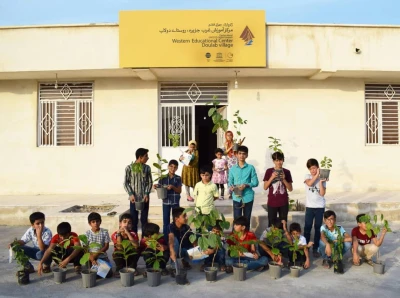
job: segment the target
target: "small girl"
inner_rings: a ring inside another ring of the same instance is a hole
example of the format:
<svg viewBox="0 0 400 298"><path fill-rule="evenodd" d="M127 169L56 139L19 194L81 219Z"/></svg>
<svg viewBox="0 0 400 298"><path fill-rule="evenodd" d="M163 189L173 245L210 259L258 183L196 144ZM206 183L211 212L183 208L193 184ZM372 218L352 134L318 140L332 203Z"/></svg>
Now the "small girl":
<svg viewBox="0 0 400 298"><path fill-rule="evenodd" d="M237 164L237 155L236 157L237 152L232 149L234 149L233 134L231 131L227 131L225 134L225 140L226 140L224 144L225 152L228 165L227 176L229 176L229 169L230 169L235 165ZM232 192L233 191L229 190L229 199L232 199Z"/></svg>
<svg viewBox="0 0 400 298"><path fill-rule="evenodd" d="M188 145L189 148L185 152L191 155L191 160L189 164L190 165L185 165L183 166L182 175L182 182L185 186L186 193L187 197L187 201L194 202L194 200L190 195L190 187L194 189L195 186L200 180L198 164L199 158L199 154L197 149L197 145L196 141L192 140L191 140ZM182 162L183 158L181 155L180 162L181 160Z"/></svg>
<svg viewBox="0 0 400 298"><path fill-rule="evenodd" d="M213 166L213 170L212 181L215 185L216 183L217 188L221 190L221 195L219 199L224 201L224 186L227 182L227 177L226 172L228 168L228 164L226 160L222 158L223 152L223 150L219 148L218 147L215 151L216 159L212 160Z"/></svg>

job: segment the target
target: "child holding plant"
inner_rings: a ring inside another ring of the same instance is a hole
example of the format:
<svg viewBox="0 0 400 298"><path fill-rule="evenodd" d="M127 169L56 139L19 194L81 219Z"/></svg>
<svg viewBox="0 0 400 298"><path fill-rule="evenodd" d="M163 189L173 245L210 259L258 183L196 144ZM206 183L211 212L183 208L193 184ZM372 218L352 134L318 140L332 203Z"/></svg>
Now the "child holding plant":
<svg viewBox="0 0 400 298"><path fill-rule="evenodd" d="M197 142L193 140L191 140L188 145L188 149L185 152L191 155L191 159L189 164L183 166L182 175L182 182L185 186L186 193L187 197L187 201L193 202L194 200L190 195L190 187L194 188L197 182L199 182L199 170L198 166L199 158L199 154L197 148ZM182 155L179 160L181 161L184 159Z"/></svg>
<svg viewBox="0 0 400 298"><path fill-rule="evenodd" d="M219 198L220 200L224 200L224 186L227 182L227 177L226 173L228 169L228 165L227 160L222 158L223 152L223 150L219 148L218 147L215 151L216 159L212 160L213 166L212 182L217 186L218 190L221 190L221 195Z"/></svg>
<svg viewBox="0 0 400 298"><path fill-rule="evenodd" d="M260 238L259 249L260 255L267 257L278 264L282 264L282 257L288 257L288 253L287 242L282 240L277 243L271 243L268 235L272 233L275 235L280 235L281 237L284 233L284 224L286 230L286 221L279 219L281 218L276 218L272 223L272 225L264 230ZM279 251L279 255L272 254L272 248L273 244ZM276 239L271 239L275 242L276 242Z"/></svg>
<svg viewBox="0 0 400 298"><path fill-rule="evenodd" d="M202 265L200 270L203 271L205 267L210 267L215 263L219 264L220 268L220 271L224 272L226 269L225 261L226 249L222 246L223 247L210 248L206 251L203 252L209 256L204 260L204 264ZM211 233L217 234L218 235L222 238L223 234L222 227L221 229L220 223L222 222L221 220L217 220L215 226L212 227ZM223 245L224 239L221 239Z"/></svg>
<svg viewBox="0 0 400 298"><path fill-rule="evenodd" d="M234 151L234 148L233 135L232 131L226 131L225 136L225 141L224 146L225 152L228 168L229 169L225 172L227 173L227 177L229 177L229 171L233 166L237 164L237 151ZM229 195L229 199L232 199L232 190L228 189Z"/></svg>
<svg viewBox="0 0 400 298"><path fill-rule="evenodd" d="M304 251L304 254L298 254L297 256L299 260L298 264L304 268L304 269L308 269L310 267L310 263L309 254L308 248L312 246L313 244L311 241L308 245L305 237L301 235L301 227L299 223L294 222L290 225L289 229L289 233L286 227L286 223L283 224L283 227L285 235L289 244L289 245L293 245L293 243L298 239L298 243L299 249ZM297 265L293 263L293 256L294 252L293 251L289 251L289 267Z"/></svg>

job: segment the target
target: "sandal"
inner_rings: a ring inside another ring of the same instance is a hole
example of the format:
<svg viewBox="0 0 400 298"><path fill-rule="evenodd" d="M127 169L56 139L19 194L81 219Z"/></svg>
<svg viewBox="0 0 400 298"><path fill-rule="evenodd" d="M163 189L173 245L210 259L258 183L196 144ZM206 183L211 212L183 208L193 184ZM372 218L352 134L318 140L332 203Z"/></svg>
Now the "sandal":
<svg viewBox="0 0 400 298"><path fill-rule="evenodd" d="M75 266L74 269L76 274L81 274L82 268L81 266Z"/></svg>
<svg viewBox="0 0 400 298"><path fill-rule="evenodd" d="M332 265L332 262L326 259L324 259L322 264L325 269L330 269Z"/></svg>
<svg viewBox="0 0 400 298"><path fill-rule="evenodd" d="M226 270L226 266L224 265L223 264L220 268L221 273L222 272L225 272Z"/></svg>
<svg viewBox="0 0 400 298"><path fill-rule="evenodd" d="M365 259L365 261L368 265L373 266L374 266L374 264L372 260L370 259Z"/></svg>
<svg viewBox="0 0 400 298"><path fill-rule="evenodd" d="M318 258L321 257L321 254L316 250L313 251L313 256L314 258Z"/></svg>
<svg viewBox="0 0 400 298"><path fill-rule="evenodd" d="M231 266L227 266L226 269L225 273L226 272L228 274L234 273L233 272L233 267Z"/></svg>

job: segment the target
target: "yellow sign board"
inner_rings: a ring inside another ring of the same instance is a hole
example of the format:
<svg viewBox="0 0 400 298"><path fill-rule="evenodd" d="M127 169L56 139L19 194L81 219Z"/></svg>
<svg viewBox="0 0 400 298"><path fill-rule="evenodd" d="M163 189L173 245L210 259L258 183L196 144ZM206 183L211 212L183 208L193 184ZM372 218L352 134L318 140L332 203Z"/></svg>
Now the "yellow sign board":
<svg viewBox="0 0 400 298"><path fill-rule="evenodd" d="M119 32L120 68L175 67L266 67L266 28L264 11L121 11L120 15Z"/></svg>

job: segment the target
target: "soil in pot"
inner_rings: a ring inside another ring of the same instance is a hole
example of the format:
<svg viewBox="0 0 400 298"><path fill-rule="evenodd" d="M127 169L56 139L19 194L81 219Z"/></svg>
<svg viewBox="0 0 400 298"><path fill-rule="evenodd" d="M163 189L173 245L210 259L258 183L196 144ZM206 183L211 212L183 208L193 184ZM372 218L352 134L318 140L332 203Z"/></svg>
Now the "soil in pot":
<svg viewBox="0 0 400 298"><path fill-rule="evenodd" d="M269 270L271 278L275 279L279 279L281 277L282 267L282 266L274 262L269 262Z"/></svg>
<svg viewBox="0 0 400 298"><path fill-rule="evenodd" d="M290 269L291 273L290 271L291 278L292 277L298 278L300 275L301 267L297 266L291 266Z"/></svg>
<svg viewBox="0 0 400 298"><path fill-rule="evenodd" d="M234 264L233 267L234 280L238 281L242 281L246 280L246 278L247 266L244 264Z"/></svg>
<svg viewBox="0 0 400 298"><path fill-rule="evenodd" d="M156 271L152 269L147 269L147 278L148 286L151 287L156 287L160 285L161 283L161 271Z"/></svg>
<svg viewBox="0 0 400 298"><path fill-rule="evenodd" d="M83 270L81 274L82 278L83 286L85 288L91 288L95 286L96 284L96 280L97 272L94 270Z"/></svg>
<svg viewBox="0 0 400 298"><path fill-rule="evenodd" d="M160 187L156 188L156 190L158 198L163 200L167 198L167 189L164 187Z"/></svg>
<svg viewBox="0 0 400 298"><path fill-rule="evenodd" d="M185 270L181 269L180 268L179 273L177 273L175 277L176 281L177 284L180 285L186 285L188 283L187 276L187 272Z"/></svg>
<svg viewBox="0 0 400 298"><path fill-rule="evenodd" d="M328 169L320 169L320 179L328 179L330 174L330 170Z"/></svg>
<svg viewBox="0 0 400 298"><path fill-rule="evenodd" d="M29 284L30 281L29 276L29 272L24 270L20 270L22 271L18 271L16 274L18 280L18 284L23 285Z"/></svg>
<svg viewBox="0 0 400 298"><path fill-rule="evenodd" d="M119 270L121 282L121 285L124 287L130 287L134 285L134 277L135 269L131 268L124 268L120 270Z"/></svg>
<svg viewBox="0 0 400 298"><path fill-rule="evenodd" d="M66 277L67 269L65 268L53 268L52 271L54 275L54 281L56 284L60 284L65 282L66 281Z"/></svg>
<svg viewBox="0 0 400 298"><path fill-rule="evenodd" d="M383 262L379 261L378 261L373 264L373 272L377 274L384 274L385 268L385 264Z"/></svg>
<svg viewBox="0 0 400 298"><path fill-rule="evenodd" d="M218 268L216 267L206 267L205 266L204 271L206 275L206 281L215 282L217 280L217 276Z"/></svg>

